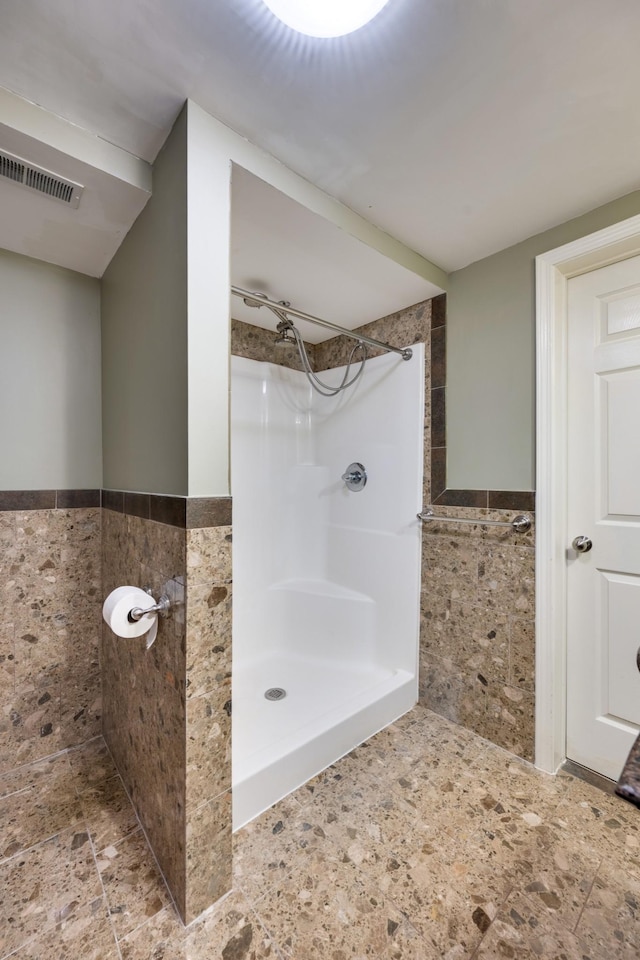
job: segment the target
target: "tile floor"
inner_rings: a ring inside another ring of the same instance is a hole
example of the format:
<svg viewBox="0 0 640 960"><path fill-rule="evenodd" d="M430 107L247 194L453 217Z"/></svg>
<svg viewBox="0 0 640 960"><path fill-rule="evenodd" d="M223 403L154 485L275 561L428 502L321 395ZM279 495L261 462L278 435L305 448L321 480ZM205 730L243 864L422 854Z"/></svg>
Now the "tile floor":
<svg viewBox="0 0 640 960"><path fill-rule="evenodd" d="M0 956L24 960L301 960L405 960L509 958L563 960L638 958L640 949L640 810L569 775L548 777L491 744L419 706L240 831L235 838L235 891L187 929L182 927L102 739L0 777Z"/></svg>

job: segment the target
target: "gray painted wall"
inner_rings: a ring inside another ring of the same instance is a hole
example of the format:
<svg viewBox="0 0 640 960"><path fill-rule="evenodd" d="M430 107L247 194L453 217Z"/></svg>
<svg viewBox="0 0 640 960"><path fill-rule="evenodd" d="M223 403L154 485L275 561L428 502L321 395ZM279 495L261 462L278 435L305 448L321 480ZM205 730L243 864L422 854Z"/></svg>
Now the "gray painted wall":
<svg viewBox="0 0 640 960"><path fill-rule="evenodd" d="M187 251L187 134L186 111L182 111L153 168L153 195L128 234L102 278L103 463L105 488L179 495L188 495Z"/></svg>
<svg viewBox="0 0 640 960"><path fill-rule="evenodd" d="M535 482L535 256L640 213L640 190L451 274L447 294L447 487L456 489L531 490Z"/></svg>
<svg viewBox="0 0 640 960"><path fill-rule="evenodd" d="M0 477L0 489L39 489L98 488L101 483L100 352L100 293L98 280L26 257L0 250Z"/></svg>

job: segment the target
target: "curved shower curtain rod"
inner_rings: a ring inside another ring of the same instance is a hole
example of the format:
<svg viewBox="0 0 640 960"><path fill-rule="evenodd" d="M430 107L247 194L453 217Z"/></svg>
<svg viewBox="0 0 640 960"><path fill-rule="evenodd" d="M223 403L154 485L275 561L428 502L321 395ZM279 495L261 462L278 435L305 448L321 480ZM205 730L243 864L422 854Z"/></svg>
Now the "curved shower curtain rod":
<svg viewBox="0 0 640 960"><path fill-rule="evenodd" d="M274 308L285 314L289 314L295 317L335 331L342 335L385 351L398 354L405 360L410 360L412 356L412 350L408 348L399 348L344 328L340 326L278 302L273 301L268 298L232 285L231 290L232 294L243 299L253 301L257 305L262 305Z"/></svg>

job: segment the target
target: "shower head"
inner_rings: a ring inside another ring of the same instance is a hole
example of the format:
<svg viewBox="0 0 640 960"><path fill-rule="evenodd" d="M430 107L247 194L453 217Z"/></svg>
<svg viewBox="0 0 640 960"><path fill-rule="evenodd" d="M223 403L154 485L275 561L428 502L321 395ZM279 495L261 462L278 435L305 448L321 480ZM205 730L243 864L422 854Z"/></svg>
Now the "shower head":
<svg viewBox="0 0 640 960"><path fill-rule="evenodd" d="M252 308L259 309L262 305L254 299L248 297L244 297L243 301L246 306ZM257 293L252 296L257 298L264 299L268 299L266 294L262 293Z"/></svg>
<svg viewBox="0 0 640 960"><path fill-rule="evenodd" d="M279 346L296 345L296 339L293 330L293 326L289 320L284 318L278 323L277 327L278 335L275 340L274 343Z"/></svg>

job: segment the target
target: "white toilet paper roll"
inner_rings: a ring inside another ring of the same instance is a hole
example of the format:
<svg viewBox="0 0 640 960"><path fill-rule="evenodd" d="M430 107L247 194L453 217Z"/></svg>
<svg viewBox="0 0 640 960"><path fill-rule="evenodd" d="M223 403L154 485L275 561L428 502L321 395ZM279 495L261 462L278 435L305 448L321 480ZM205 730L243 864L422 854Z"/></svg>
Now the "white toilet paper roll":
<svg viewBox="0 0 640 960"><path fill-rule="evenodd" d="M157 632L157 613L142 616L139 621L129 621L129 612L136 607L144 609L154 604L154 599L141 589L134 586L126 585L117 588L110 593L103 604L103 618L112 631L121 638L132 638L142 636L153 628L152 634L154 639Z"/></svg>

